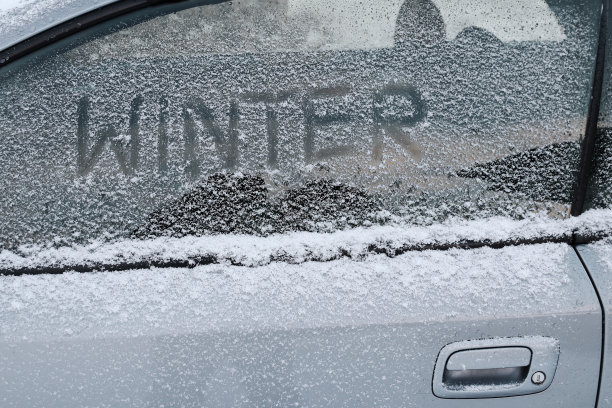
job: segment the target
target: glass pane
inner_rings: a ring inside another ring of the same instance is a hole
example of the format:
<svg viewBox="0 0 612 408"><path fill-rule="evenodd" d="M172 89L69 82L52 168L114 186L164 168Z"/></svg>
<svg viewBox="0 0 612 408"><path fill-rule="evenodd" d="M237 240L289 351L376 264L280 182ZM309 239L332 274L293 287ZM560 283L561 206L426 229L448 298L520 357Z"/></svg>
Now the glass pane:
<svg viewBox="0 0 612 408"><path fill-rule="evenodd" d="M525 0L472 2L468 0L392 0L365 2L356 0L247 0L212 4L202 1L164 7L162 15L134 25L113 22L88 33L93 39L73 38L35 58L0 72L0 190L0 247L14 249L23 244L60 245L98 240L234 233L265 235L295 231L327 231L380 224L427 225L454 217L469 219L493 216L519 218L538 213L554 218L567 217L591 86L600 4L597 0L563 1Z"/></svg>
<svg viewBox="0 0 612 408"><path fill-rule="evenodd" d="M610 33L607 42L605 71L603 89L595 148L593 167L593 171L590 176L586 200L586 208L608 208L612 206L612 83L610 75L612 74L612 42Z"/></svg>

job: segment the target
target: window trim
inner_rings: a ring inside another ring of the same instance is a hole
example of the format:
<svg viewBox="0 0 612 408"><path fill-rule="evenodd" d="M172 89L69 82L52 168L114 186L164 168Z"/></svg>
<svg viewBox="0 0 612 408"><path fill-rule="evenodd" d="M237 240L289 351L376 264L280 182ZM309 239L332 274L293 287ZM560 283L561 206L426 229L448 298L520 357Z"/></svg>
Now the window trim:
<svg viewBox="0 0 612 408"><path fill-rule="evenodd" d="M0 276L16 276L49 274L53 275L71 272L85 273L100 272L112 272L127 271L137 269L164 268L192 268L204 265L225 264L229 263L234 266L250 266L239 262L218 257L215 255L203 253L179 259L150 259L142 261L129 261L114 263L97 263L65 264L54 266L40 266L9 269L0 269ZM530 239L488 241L481 241L463 240L450 243L405 245L397 248L391 248L372 243L367 248L367 252L372 254L385 255L391 258L410 252L439 251L447 251L455 249L472 250L470 249L488 248L499 249L507 247L533 245L551 243L572 245L572 234L568 233L557 236L546 236ZM308 262L326 262L334 260L351 258L350 254L340 251L329 259L322 260L312 259ZM592 236L588 238L589 242L606 238L608 236ZM281 259L271 259L270 262L280 262L284 260L281 255Z"/></svg>
<svg viewBox="0 0 612 408"><path fill-rule="evenodd" d="M100 24L133 12L162 5L171 5L179 3L185 4L178 6L176 11L192 7L196 5L200 5L205 2L200 1L196 2L192 0L121 0L85 13L59 24L49 29L43 31L0 51L0 69L8 65L43 48ZM226 2L230 0L208 0L205 4L214 4Z"/></svg>

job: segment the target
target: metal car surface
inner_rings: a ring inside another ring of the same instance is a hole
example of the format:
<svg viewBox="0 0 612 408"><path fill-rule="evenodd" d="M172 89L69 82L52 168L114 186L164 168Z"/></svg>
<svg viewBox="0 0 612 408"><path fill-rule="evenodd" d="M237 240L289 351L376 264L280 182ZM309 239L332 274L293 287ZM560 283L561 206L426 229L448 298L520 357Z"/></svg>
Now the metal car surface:
<svg viewBox="0 0 612 408"><path fill-rule="evenodd" d="M0 405L8 407L132 406L563 407L605 406L608 362L606 267L612 220L608 139L607 0L545 1L391 0L377 2L269 1L127 1L94 3L66 2L24 24L6 25L0 53L0 239Z"/></svg>

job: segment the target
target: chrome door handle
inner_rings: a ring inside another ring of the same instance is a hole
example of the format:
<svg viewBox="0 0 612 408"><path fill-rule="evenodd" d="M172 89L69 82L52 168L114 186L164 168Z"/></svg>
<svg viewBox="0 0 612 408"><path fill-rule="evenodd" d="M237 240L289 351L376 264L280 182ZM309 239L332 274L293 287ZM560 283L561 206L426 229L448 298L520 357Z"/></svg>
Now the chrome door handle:
<svg viewBox="0 0 612 408"><path fill-rule="evenodd" d="M549 387L555 374L559 353L559 341L548 337L533 336L529 337L506 338L466 341L449 344L440 351L434 370L433 385L433 393L440 398L485 398L524 395L540 392Z"/></svg>

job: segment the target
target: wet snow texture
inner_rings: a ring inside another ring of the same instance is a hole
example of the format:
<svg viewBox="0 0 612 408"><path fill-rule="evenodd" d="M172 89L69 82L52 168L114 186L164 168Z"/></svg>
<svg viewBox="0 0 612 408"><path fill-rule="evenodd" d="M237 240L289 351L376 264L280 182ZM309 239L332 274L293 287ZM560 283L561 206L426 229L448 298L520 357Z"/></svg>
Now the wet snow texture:
<svg viewBox="0 0 612 408"><path fill-rule="evenodd" d="M492 243L526 240L556 240L569 241L574 233L584 236L599 236L609 234L612 229L612 210L591 210L581 216L561 221L539 216L518 220L498 217L469 221L455 219L444 223L421 227L405 225L389 225L355 228L331 233L297 232L282 234L274 234L264 237L228 234L210 236L162 237L143 240L137 239L121 240L115 243L95 242L84 246L77 245L55 248L35 246L23 246L14 251L5 250L0 253L0 266L6 271L53 268L69 269L82 267L86 269L107 268L113 269L122 264L137 265L161 265L171 263L189 266L200 264L215 263L251 266L259 266L281 261L296 264L312 261L328 261L343 258L361 259L377 252L392 257L415 248L460 245L471 242Z"/></svg>
<svg viewBox="0 0 612 408"><path fill-rule="evenodd" d="M606 238L594 243L589 244L588 248L596 252L598 256L599 261L603 263L608 270L612 271L612 237L610 238Z"/></svg>
<svg viewBox="0 0 612 408"><path fill-rule="evenodd" d="M580 143L576 142L566 142L533 149L493 161L488 163L480 164L468 169L462 170L457 173L460 177L478 178L489 182L489 189L509 193L519 193L535 200L547 200L565 203L571 203L577 175L577 162L580 155Z"/></svg>
<svg viewBox="0 0 612 408"><path fill-rule="evenodd" d="M546 215L555 220L568 216L567 181L574 173L576 156L533 154L533 160L549 160L554 168L542 175L537 170L524 173L521 152L551 149L576 142L583 131L592 74L599 2L583 0L551 7L568 38L562 41L503 42L481 28L467 27L451 41L440 35L400 42L386 49L326 50L325 45L308 52L285 52L281 37L271 36L259 45L274 52L223 52L222 42L207 43L205 39L227 34L229 26L250 38L240 19L262 10L226 3L173 14L111 35L0 80L0 189L12 192L0 198L0 248L14 251L26 244L57 247L124 240L129 237L219 233L276 234L289 231L330 231L367 225L424 226L455 219L475 220L497 216L520 219ZM184 47L164 47L165 55L146 54L150 44L163 45L172 30L183 30ZM397 20L400 35L411 28L410 13ZM423 6L422 11L442 30L434 8ZM133 52L112 56L118 46L130 48ZM244 182L253 189L231 197ZM227 181L214 200L213 188ZM265 18L274 34L281 29ZM269 197L263 202L262 178ZM545 163L534 164L536 169L549 168ZM458 171L475 172L458 177Z"/></svg>
<svg viewBox="0 0 612 408"><path fill-rule="evenodd" d="M538 304L545 311L547 303L554 304L550 310L574 310L576 287L569 273L571 248L563 243L492 249L411 252L394 258L378 255L370 255L359 261L345 259L324 263L312 262L296 265L281 262L254 268L220 265L201 266L191 269L158 269L78 274L0 277L0 337L3 341L60 338L86 338L104 336L194 333L221 330L283 329L315 327L473 319L477 316L517 317L530 312L525 305Z"/></svg>
<svg viewBox="0 0 612 408"><path fill-rule="evenodd" d="M606 58L606 69L604 77L603 91L595 147L592 174L590 175L589 186L586 203L587 208L607 208L612 206L612 80L610 67L612 66L612 43L609 36L607 41Z"/></svg>
<svg viewBox="0 0 612 408"><path fill-rule="evenodd" d="M593 165L593 172L590 179L589 188L587 195L587 207L592 208L607 208L612 207L612 128L599 128L595 146L595 153Z"/></svg>
<svg viewBox="0 0 612 408"><path fill-rule="evenodd" d="M382 210L378 200L363 190L327 180L312 181L297 189L290 189L275 200L271 201L263 177L254 176L216 174L209 177L192 191L148 216L145 225L137 229L133 235L142 238L165 235L179 237L194 235L199 236L214 233L232 233L262 235L295 231L318 231L324 228L334 230L363 225L371 225L372 221L376 222L376 213Z"/></svg>

